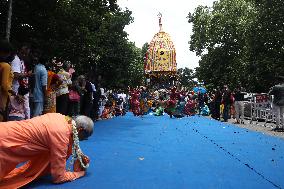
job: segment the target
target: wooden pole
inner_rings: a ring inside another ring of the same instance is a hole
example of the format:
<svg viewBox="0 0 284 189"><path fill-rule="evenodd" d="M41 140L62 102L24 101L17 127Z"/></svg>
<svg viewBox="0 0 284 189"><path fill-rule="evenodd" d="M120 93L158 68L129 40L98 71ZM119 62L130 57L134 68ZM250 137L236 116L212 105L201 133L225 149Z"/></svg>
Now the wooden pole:
<svg viewBox="0 0 284 189"><path fill-rule="evenodd" d="M6 38L9 42L10 38L11 23L12 15L12 1L14 0L9 0L8 5L8 12L7 21L6 34Z"/></svg>

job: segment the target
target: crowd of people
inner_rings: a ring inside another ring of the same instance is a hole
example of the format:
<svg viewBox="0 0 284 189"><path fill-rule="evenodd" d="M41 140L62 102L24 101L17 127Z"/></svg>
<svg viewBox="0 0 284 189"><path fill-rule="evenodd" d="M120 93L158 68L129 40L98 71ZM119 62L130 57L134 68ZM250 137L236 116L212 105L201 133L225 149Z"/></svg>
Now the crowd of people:
<svg viewBox="0 0 284 189"><path fill-rule="evenodd" d="M0 48L0 149L0 187L20 187L30 182L43 174L50 173L56 183L71 181L84 175L90 160L80 149L79 140L87 139L93 132L94 121L125 115L127 111L132 112L134 116L142 116L150 113L156 116L162 116L168 114L170 118L179 118L196 115L210 116L214 119L226 122L231 118L235 119L237 124L244 124L244 108L245 92L241 86L231 91L227 85L209 92L202 86L196 86L192 89L179 88L174 86L165 88L149 88L141 86L135 88L106 90L100 86L96 86L90 75L78 75L70 61L55 57L50 60L44 59L40 50L30 48L25 44L15 52L7 41L1 41ZM282 84L274 86L269 93L274 96L273 105L277 111L276 130L283 129L284 121L283 117L284 109L284 78L282 78ZM65 170L67 158L72 154L73 172ZM15 167L20 163L28 162L19 168ZM29 177L24 176L29 172Z"/></svg>
<svg viewBox="0 0 284 189"><path fill-rule="evenodd" d="M156 116L160 116L166 113L172 118L173 117L180 118L186 116L191 116L196 114L200 115L209 116L214 119L225 122L232 118L235 119L235 124L244 124L245 114L244 110L245 108L245 100L248 104L248 99L244 98L248 95L243 87L239 86L232 90L231 91L227 85L224 85L223 88L215 89L209 92L201 86L197 86L190 90L178 89L175 87L155 90L144 87L145 86L138 87L129 91L130 96L129 100L130 110L133 112L134 116L141 116L150 113ZM278 78L280 83L272 87L268 95L273 95L272 106L273 116L275 116L276 126L273 130L278 131L283 131L284 119L283 120L284 108L284 77L279 76Z"/></svg>
<svg viewBox="0 0 284 189"><path fill-rule="evenodd" d="M236 123L240 124L244 123L244 89L240 86L233 90L229 90L227 85L209 92L201 86L196 86L192 89L162 88L152 89L148 89L144 86L125 90L119 89L107 90L99 86L95 86L94 81L90 75L78 75L75 70L70 61L62 60L61 58L55 57L50 60L44 60L40 51L36 49L31 49L25 44L14 53L7 43L2 45L1 54L2 63L0 65L1 78L0 103L0 121L4 121L23 120L47 113L59 113L70 116L83 115L90 117L94 120L107 119L117 116L125 115L126 111L131 111L136 115L141 115L149 113L152 111L154 115L162 115L167 112L171 117L178 117L189 116L197 114L202 115L211 115L212 118L226 122L232 117L236 119Z"/></svg>
<svg viewBox="0 0 284 189"><path fill-rule="evenodd" d="M2 59L0 66L1 75L2 77L0 94L1 98L0 103L0 121L6 121L23 120L38 116L47 113L59 113L70 116L83 115L90 117L94 120L107 119L117 116L125 115L126 111L131 111L136 115L143 115L151 110L156 115L161 115L165 112L172 116L177 117L188 116L196 114L208 115L211 114L214 119L220 120L222 111L224 120L227 121L230 116L232 106L235 100L236 113L241 115L236 116L238 124L243 122L243 95L240 91L236 91L233 96L226 86L222 90L217 90L207 93L203 91L177 90L176 88L166 89L149 90L145 87L139 87L135 89L127 89L127 91L117 90L109 90L105 92L105 89L95 86L90 76L78 75L69 61L56 57L50 60L44 60L40 51L36 49L31 49L27 46L23 46L14 53L8 44L3 44L1 49Z"/></svg>
<svg viewBox="0 0 284 189"><path fill-rule="evenodd" d="M229 90L226 84L222 90L214 90L209 93L201 86L197 86L192 89L188 90L182 89L178 89L174 87L166 89L149 90L143 86L130 90L130 109L135 116L147 114L152 111L154 115L159 116L164 115L165 112L171 117L178 117L191 116L197 114L206 116L211 115L211 117L217 120L221 120L222 117L224 122L227 122L230 117L236 118L236 123L243 123L244 117L244 96L246 93L242 91L241 86L232 92Z"/></svg>
<svg viewBox="0 0 284 189"><path fill-rule="evenodd" d="M64 60L55 56L52 60L44 60L42 54L38 49L31 49L27 46L23 46L15 52L10 48L8 43L4 44L1 44L1 57L0 70L1 74L0 107L0 121L8 121L23 120L38 116L47 113L59 113L70 116L83 115L93 118L95 117L94 109L99 107L95 107L94 104L96 94L96 90L95 86L90 79L83 75L77 75L70 61Z"/></svg>

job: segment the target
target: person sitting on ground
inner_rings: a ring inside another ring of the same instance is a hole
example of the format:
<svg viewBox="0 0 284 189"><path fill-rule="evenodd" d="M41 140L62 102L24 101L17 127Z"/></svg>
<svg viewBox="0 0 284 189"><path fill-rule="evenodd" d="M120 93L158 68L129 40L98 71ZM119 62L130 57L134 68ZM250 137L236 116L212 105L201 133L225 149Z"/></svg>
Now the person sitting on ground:
<svg viewBox="0 0 284 189"><path fill-rule="evenodd" d="M113 111L113 107L112 100L108 100L105 105L104 108L104 109L101 116L102 119L109 119L113 117L114 116Z"/></svg>
<svg viewBox="0 0 284 189"><path fill-rule="evenodd" d="M164 101L162 96L159 96L159 99L156 103L156 107L154 113L155 116L162 116L164 113L165 101Z"/></svg>
<svg viewBox="0 0 284 189"><path fill-rule="evenodd" d="M28 119L30 119L30 115L29 100L29 89L24 87L25 86L21 86L18 88L18 92L17 95L14 95L10 96L9 112L8 117L8 121L18 121Z"/></svg>
<svg viewBox="0 0 284 189"><path fill-rule="evenodd" d="M201 115L204 116L209 116L210 111L208 106L206 105L202 108L201 113Z"/></svg>
<svg viewBox="0 0 284 189"><path fill-rule="evenodd" d="M89 158L82 153L79 144L79 140L84 140L91 136L93 132L94 123L89 117L83 116L79 116L73 119L58 113L48 113L28 120L16 121L12 121L0 123L0 171L0 188L19 188L29 183L39 177L47 174L51 174L54 183L61 183L74 180L85 175L85 172L89 165ZM73 166L74 172L66 171L66 162L71 153L72 155L71 163L75 162ZM22 164L20 167L17 165Z"/></svg>

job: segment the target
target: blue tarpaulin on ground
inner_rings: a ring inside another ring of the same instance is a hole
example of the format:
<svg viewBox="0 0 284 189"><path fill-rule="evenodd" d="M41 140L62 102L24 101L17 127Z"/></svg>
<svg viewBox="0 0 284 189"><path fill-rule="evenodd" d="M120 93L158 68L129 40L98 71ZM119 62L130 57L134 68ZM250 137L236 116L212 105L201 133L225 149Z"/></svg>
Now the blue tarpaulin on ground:
<svg viewBox="0 0 284 189"><path fill-rule="evenodd" d="M96 122L94 135L89 140L81 142L81 149L91 158L91 164L86 176L72 182L56 185L52 184L49 177L44 177L30 184L25 188L82 188L87 189L91 188L104 189L155 189L222 188L227 189L238 188L284 188L284 140L224 123L219 122L208 118L196 116L179 119L172 119L167 116L159 116L147 115L143 117L134 117L129 113L125 116Z"/></svg>

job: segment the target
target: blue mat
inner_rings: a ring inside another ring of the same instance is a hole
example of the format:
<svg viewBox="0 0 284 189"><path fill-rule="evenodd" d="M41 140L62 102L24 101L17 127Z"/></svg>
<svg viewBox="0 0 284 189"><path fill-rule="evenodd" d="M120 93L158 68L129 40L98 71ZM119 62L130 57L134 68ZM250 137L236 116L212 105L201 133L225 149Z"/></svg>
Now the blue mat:
<svg viewBox="0 0 284 189"><path fill-rule="evenodd" d="M131 113L125 116L103 121L96 122L94 135L89 140L81 142L81 147L91 160L91 164L86 176L72 182L58 185L51 184L50 177L42 178L30 184L25 188L83 188L89 189L93 188L102 189L158 189L219 188L229 189L250 188L284 188L284 140L233 126L203 117L196 116L179 119L171 119L167 116L157 117L150 115L142 117L133 117Z"/></svg>

